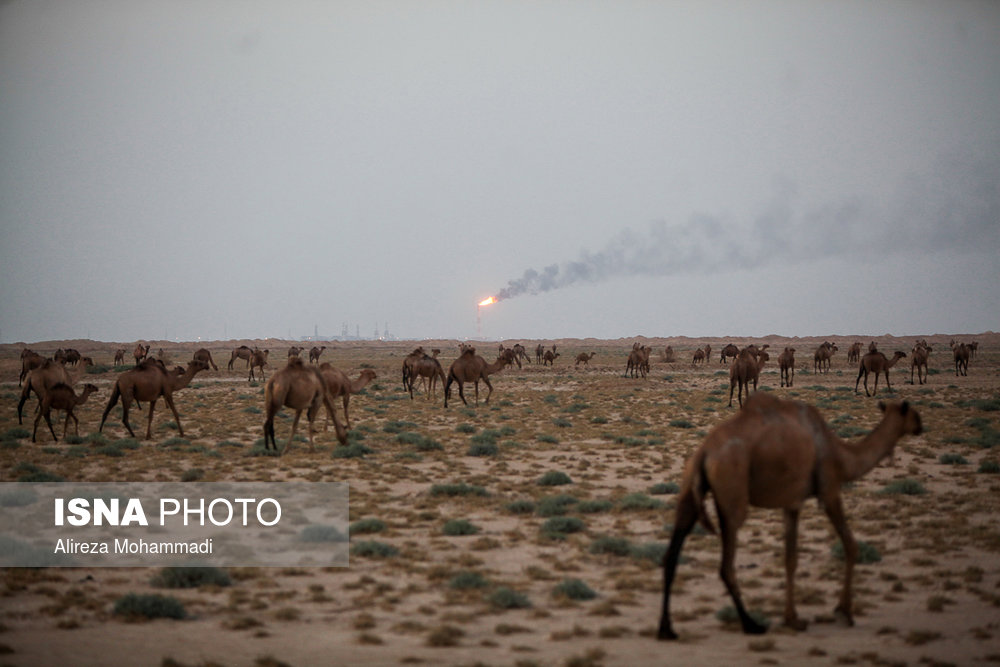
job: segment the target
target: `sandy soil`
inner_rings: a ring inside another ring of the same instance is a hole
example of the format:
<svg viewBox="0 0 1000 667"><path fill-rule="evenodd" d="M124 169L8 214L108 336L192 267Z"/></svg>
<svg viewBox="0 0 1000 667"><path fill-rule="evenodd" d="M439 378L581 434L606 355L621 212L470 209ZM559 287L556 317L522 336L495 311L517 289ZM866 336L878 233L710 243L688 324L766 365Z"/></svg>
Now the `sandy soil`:
<svg viewBox="0 0 1000 667"><path fill-rule="evenodd" d="M94 435L118 369L110 368L115 344L62 340L30 345L43 355L71 345L103 365L85 377L101 390L79 409L82 439L75 444L30 441L31 417L17 430L19 346L0 345L0 481L43 473L74 481L291 480L350 482L352 521L379 519L381 529L351 538L395 547L396 556L352 555L349 568L236 568L230 585L168 590L150 583L156 569L8 569L0 571L0 663L12 665L312 665L487 664L491 665L814 664L972 664L1000 661L1000 475L995 474L1000 438L1000 334L956 337L980 342L967 377L955 377L947 336L926 336L934 347L928 384L911 386L909 357L892 369L892 400L909 400L921 413L927 433L902 442L892 463L883 463L845 492L845 506L855 535L882 558L856 568L854 628L835 624L832 613L842 579L842 564L832 553L835 536L814 502L803 511L797 591L800 614L812 622L804 633L780 627L783 596L781 513L754 509L740 533L737 571L747 604L771 619L769 634L750 638L720 619L730 602L717 575L720 545L714 535L694 534L685 546L673 600L678 642L655 641L663 577L655 560L668 540L677 483L687 457L713 426L728 417L728 373L717 355L726 342L768 344L774 353L762 376L761 389L816 405L841 435L856 438L878 422L877 400L854 392L856 365L845 360L852 337L832 338L840 347L829 374L812 373L812 352L821 339L639 339L655 348L648 379L622 377L632 340L561 340L554 368L530 364L495 375L491 403L468 407L419 397L412 402L399 383L402 360L415 342L332 344L322 357L355 377L363 366L374 368L380 377L350 403L355 435L368 450L357 457L337 458L332 432L317 434L315 453L300 441L282 458L259 456L264 385L248 383L242 360L226 371L231 349L241 343L271 349L269 376L284 359L289 341L226 341L207 344L221 370L204 372L176 397L186 438L179 439L169 411L158 405L152 440L129 444L115 409L102 437ZM114 602L128 592L171 595L184 604L188 619L129 622L112 614ZM798 350L795 387L779 388L776 352L788 344ZM199 345L150 342L175 362L185 362ZM597 596L577 600L553 592L566 579L579 580ZM576 532L548 533L558 495ZM444 483L482 487L486 495L449 496L435 493ZM480 529L472 535L444 535L446 521L463 518ZM915 338L875 337L881 351L910 350ZM457 341L425 341L425 348L439 347L445 367L457 356ZM565 472L572 483L545 487L537 481L549 471ZM709 343L714 351L707 365L692 366L692 351ZM886 492L902 479L925 491L913 496ZM496 595L511 588L530 606L514 608ZM628 547L621 555L600 552L610 536ZM587 367L572 365L581 350L598 353ZM679 361L665 364L657 355L669 343ZM278 438L287 437L291 419L278 419ZM483 588L459 588L477 575ZM491 359L495 342L479 347Z"/></svg>

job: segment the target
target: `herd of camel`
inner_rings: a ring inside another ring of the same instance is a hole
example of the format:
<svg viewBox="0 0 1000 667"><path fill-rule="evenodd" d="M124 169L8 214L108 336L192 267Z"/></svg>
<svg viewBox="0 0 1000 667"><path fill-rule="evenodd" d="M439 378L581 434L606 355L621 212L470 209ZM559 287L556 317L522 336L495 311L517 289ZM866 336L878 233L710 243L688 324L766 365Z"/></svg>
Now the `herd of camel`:
<svg viewBox="0 0 1000 667"><path fill-rule="evenodd" d="M733 602L745 634L760 634L767 629L746 611L735 575L736 536L751 506L783 510L785 559L784 624L795 631L805 630L807 623L796 614L794 577L797 566L799 513L805 502L815 496L844 546L845 574L835 616L852 626L852 579L859 548L848 525L841 497L841 487L860 478L891 454L900 438L922 434L921 415L907 403L878 403L883 417L873 430L859 441L845 442L837 436L814 407L766 393L748 393L768 358L767 345L725 346L720 361L730 360L730 407L734 386L739 386L740 411L713 428L687 462L676 506L671 538L663 560L664 584L658 639L677 639L670 617L671 591L684 541L698 523L721 538L721 578ZM374 371L366 369L353 381L327 363L318 363L322 348L311 349L308 364L300 358L301 348L291 348L286 366L273 373L265 386L265 447L276 448L273 417L283 406L295 410L290 444L303 411L307 413L311 449L314 422L323 406L341 444L347 443L346 430L333 406L335 398L343 399L346 425L349 429L348 398L376 378ZM168 369L161 360L148 358L148 348L136 347L136 365L118 377L101 420L101 430L112 407L121 399L124 425L133 436L127 414L132 401L150 403L146 438L150 438L154 404L161 395L174 413L179 432L183 433L171 393L188 385L195 374L215 365L206 349L198 350L187 366ZM425 381L430 396L438 379L444 384L445 406L454 383L464 403L464 384L474 383L478 402L478 382L483 381L492 393L489 375L529 358L523 346L501 347L496 362L488 363L470 346L462 344L459 356L444 373L436 348L427 353L419 346L402 361L403 384L412 396L417 380ZM44 360L26 372L17 415L33 390L41 405L34 427L44 417L55 439L49 414L54 408L67 411L64 436L74 409L98 388L87 383L78 396L71 387L76 379L66 366L81 364L68 358ZM850 347L847 361L860 364L857 385L864 377L866 394L868 374L884 375L888 386L888 370L908 355L897 350L890 360L871 343L865 355L859 342ZM931 346L921 339L911 350L911 381L925 382ZM636 343L628 355L626 374L646 376L651 349ZM951 341L956 374L966 375L969 358L975 356L979 345ZM778 357L782 386L793 386L795 349L787 346ZM837 346L826 341L813 352L814 372L828 372ZM259 354L266 363L267 350L235 349L229 364L242 357L251 368ZM536 351L536 361L551 364L559 354L553 349ZM713 496L719 529L705 510L707 496ZM704 363L710 356L710 346L695 352L694 363ZM576 363L588 363L594 353L578 355ZM661 357L673 361L674 353L668 346ZM33 357L25 350L22 361Z"/></svg>

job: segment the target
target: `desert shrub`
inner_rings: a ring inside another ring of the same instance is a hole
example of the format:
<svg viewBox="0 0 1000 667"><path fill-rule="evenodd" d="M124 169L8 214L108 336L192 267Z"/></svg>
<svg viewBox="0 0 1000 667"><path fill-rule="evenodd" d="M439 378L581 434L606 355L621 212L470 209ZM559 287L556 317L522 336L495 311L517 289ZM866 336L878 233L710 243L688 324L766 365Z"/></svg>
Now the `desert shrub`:
<svg viewBox="0 0 1000 667"><path fill-rule="evenodd" d="M333 526L325 525L316 524L307 526L300 531L299 536L299 540L306 542L344 542L348 541L348 537L344 535L342 531Z"/></svg>
<svg viewBox="0 0 1000 667"><path fill-rule="evenodd" d="M562 409L562 411L569 414L573 414L578 413L582 411L591 407L588 403L576 402Z"/></svg>
<svg viewBox="0 0 1000 667"><path fill-rule="evenodd" d="M537 441L548 444L559 444L559 440L554 436L547 434L539 434L536 438Z"/></svg>
<svg viewBox="0 0 1000 667"><path fill-rule="evenodd" d="M546 403L552 405L558 405L558 397L554 394L546 394L542 400Z"/></svg>
<svg viewBox="0 0 1000 667"><path fill-rule="evenodd" d="M921 495L926 493L925 487L917 480L906 478L907 479L896 480L891 482L883 487L878 493L894 495Z"/></svg>
<svg viewBox="0 0 1000 667"><path fill-rule="evenodd" d="M615 506L611 501L604 499L595 499L580 502L576 507L576 511L585 514L591 514L610 511Z"/></svg>
<svg viewBox="0 0 1000 667"><path fill-rule="evenodd" d="M261 408L257 406L247 406L243 408L242 412L249 414L261 414L262 412Z"/></svg>
<svg viewBox="0 0 1000 667"><path fill-rule="evenodd" d="M572 483L572 479L565 473L560 471L549 471L539 478L537 484L543 486L554 486L570 484Z"/></svg>
<svg viewBox="0 0 1000 667"><path fill-rule="evenodd" d="M529 599L523 594L507 587L499 587L491 593L488 599L489 603L493 606L500 609L519 609L530 608L532 605Z"/></svg>
<svg viewBox="0 0 1000 667"><path fill-rule="evenodd" d="M122 448L121 448L114 443L110 443L93 449L95 454L98 454L110 457L123 457L125 453Z"/></svg>
<svg viewBox="0 0 1000 667"><path fill-rule="evenodd" d="M661 564L667 549L667 544L663 543L646 543L639 545L633 545L630 550L630 556L638 560L649 560L656 564Z"/></svg>
<svg viewBox="0 0 1000 667"><path fill-rule="evenodd" d="M572 427L572 422L566 419L562 418L553 418L552 423L556 426L560 428L567 428Z"/></svg>
<svg viewBox="0 0 1000 667"><path fill-rule="evenodd" d="M882 557L878 549L866 541L857 540L858 554L857 562L860 564L868 564L880 562ZM843 542L839 540L831 547L831 553L837 560L845 560Z"/></svg>
<svg viewBox="0 0 1000 667"><path fill-rule="evenodd" d="M190 445L190 441L186 438L176 436L167 439L162 442L160 446L173 448Z"/></svg>
<svg viewBox="0 0 1000 667"><path fill-rule="evenodd" d="M467 452L467 456L496 456L499 452L498 446L493 442L473 442L470 446Z"/></svg>
<svg viewBox="0 0 1000 667"><path fill-rule="evenodd" d="M477 427L471 424L465 423L460 423L455 427L456 432L466 434L471 434L477 432Z"/></svg>
<svg viewBox="0 0 1000 667"><path fill-rule="evenodd" d="M452 577L448 583L449 588L457 590L483 589L489 586L488 580L480 573L473 571L461 571Z"/></svg>
<svg viewBox="0 0 1000 667"><path fill-rule="evenodd" d="M578 502L576 498L567 494L560 494L553 496L548 496L543 498L538 501L536 511L539 516L546 517L550 517L564 515L568 510L569 506Z"/></svg>
<svg viewBox="0 0 1000 667"><path fill-rule="evenodd" d="M465 631L455 626L447 625L442 625L429 633L426 639L425 644L430 647L451 647L459 645L459 639L465 635Z"/></svg>
<svg viewBox="0 0 1000 667"><path fill-rule="evenodd" d="M590 422L594 424L605 424L609 423L609 419L606 417L598 415L591 418Z"/></svg>
<svg viewBox="0 0 1000 667"><path fill-rule="evenodd" d="M462 483L455 484L433 484L430 490L430 496L445 496L449 497L462 496L487 496L488 494L484 487Z"/></svg>
<svg viewBox="0 0 1000 667"><path fill-rule="evenodd" d="M5 430L1 436L0 434L0 440L13 440L30 438L31 432L22 427L12 427Z"/></svg>
<svg viewBox="0 0 1000 667"><path fill-rule="evenodd" d="M418 427L417 423L401 420L393 420L386 423L383 427L383 432L391 434L395 434Z"/></svg>
<svg viewBox="0 0 1000 667"><path fill-rule="evenodd" d="M695 426L693 423L686 419L680 418L673 419L668 423L671 427L687 429L694 428Z"/></svg>
<svg viewBox="0 0 1000 667"><path fill-rule="evenodd" d="M388 558L398 555L398 549L391 545L376 541L361 541L352 545L351 550L351 555L373 558Z"/></svg>
<svg viewBox="0 0 1000 667"><path fill-rule="evenodd" d="M581 580L574 578L567 578L555 586L553 590L554 595L578 601L589 600L593 599L597 597L597 593Z"/></svg>
<svg viewBox="0 0 1000 667"><path fill-rule="evenodd" d="M590 554L608 554L620 556L626 556L630 554L631 550L631 546L628 540L624 538L607 536L601 536L594 540L589 547Z"/></svg>
<svg viewBox="0 0 1000 667"><path fill-rule="evenodd" d="M142 594L130 593L116 600L113 609L113 614L130 620L162 618L184 619L187 615L183 606L179 601L172 597L153 594Z"/></svg>
<svg viewBox="0 0 1000 667"><path fill-rule="evenodd" d="M584 521L576 517L556 516L547 520L541 527L541 532L547 536L558 536L582 531L585 527Z"/></svg>
<svg viewBox="0 0 1000 667"><path fill-rule="evenodd" d="M210 585L226 587L231 585L231 579L226 571L216 567L164 567L155 575L151 579L151 585L168 588L196 588Z"/></svg>
<svg viewBox="0 0 1000 667"><path fill-rule="evenodd" d="M988 460L984 460L979 464L978 472L982 473L995 474L1000 473L1000 464L996 461Z"/></svg>
<svg viewBox="0 0 1000 667"><path fill-rule="evenodd" d="M625 496L620 502L620 508L624 510L638 510L659 509L663 507L664 503L657 499L652 498L643 493L633 493Z"/></svg>
<svg viewBox="0 0 1000 667"><path fill-rule="evenodd" d="M528 499L518 499L507 504L504 509L513 514L530 514L535 512L536 506L534 502Z"/></svg>
<svg viewBox="0 0 1000 667"><path fill-rule="evenodd" d="M464 519L454 519L446 521L442 528L443 535L454 536L463 536L476 534L480 532L481 528Z"/></svg>
<svg viewBox="0 0 1000 667"><path fill-rule="evenodd" d="M677 494L679 491L679 485L673 482L669 482L665 483L658 483L649 488L649 494L654 495L658 495Z"/></svg>
<svg viewBox="0 0 1000 667"><path fill-rule="evenodd" d="M374 450L358 442L345 445L339 445L333 448L331 456L334 458L363 458L366 454L373 453Z"/></svg>
<svg viewBox="0 0 1000 667"><path fill-rule="evenodd" d="M192 468L183 472L181 476L181 482L191 482L199 480L203 478L205 474L204 470L200 468Z"/></svg>
<svg viewBox="0 0 1000 667"><path fill-rule="evenodd" d="M940 454L939 463L952 465L957 464L968 464L968 460L962 455L953 453Z"/></svg>
<svg viewBox="0 0 1000 667"><path fill-rule="evenodd" d="M367 534L380 532L385 529L385 523L377 518L365 518L350 524L349 530L350 534Z"/></svg>
<svg viewBox="0 0 1000 667"><path fill-rule="evenodd" d="M29 463L22 463L15 466L14 473L18 474L17 481L22 482L60 482L67 481L61 476L50 472Z"/></svg>

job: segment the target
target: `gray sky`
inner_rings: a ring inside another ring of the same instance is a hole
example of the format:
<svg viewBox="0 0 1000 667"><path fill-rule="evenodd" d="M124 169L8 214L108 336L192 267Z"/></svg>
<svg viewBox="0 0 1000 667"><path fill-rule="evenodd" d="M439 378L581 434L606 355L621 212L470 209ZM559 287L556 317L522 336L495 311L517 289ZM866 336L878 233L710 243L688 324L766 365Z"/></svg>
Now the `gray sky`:
<svg viewBox="0 0 1000 667"><path fill-rule="evenodd" d="M492 294L507 297L481 311L483 337L517 338L667 336L975 333L1000 327L1000 2L627 2L422 2L82 1L8 0L0 4L0 322L2 342L84 337L105 340L284 337L381 329L400 337L475 337L477 302Z"/></svg>

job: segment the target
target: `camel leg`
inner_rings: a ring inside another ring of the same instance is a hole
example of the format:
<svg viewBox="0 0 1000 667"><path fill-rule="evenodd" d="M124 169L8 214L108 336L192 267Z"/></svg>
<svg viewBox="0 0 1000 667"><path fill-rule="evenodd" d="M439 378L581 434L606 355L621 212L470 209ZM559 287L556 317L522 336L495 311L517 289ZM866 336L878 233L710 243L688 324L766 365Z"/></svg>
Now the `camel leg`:
<svg viewBox="0 0 1000 667"><path fill-rule="evenodd" d="M154 412L155 403L159 399L155 397L150 401L148 418L147 425L147 430L145 438L148 440L152 439L151 431Z"/></svg>
<svg viewBox="0 0 1000 667"><path fill-rule="evenodd" d="M135 434L129 422L128 416L132 399L131 397L122 397L122 422L131 437L135 438ZM111 410L112 405L110 402L104 415L107 416L107 412ZM152 414L152 405L151 407L150 414ZM102 421L102 428L103 426L103 419ZM116 395L113 399L117 398Z"/></svg>
<svg viewBox="0 0 1000 667"><path fill-rule="evenodd" d="M165 394L164 399L171 410L173 414L176 425L177 423L179 435L183 437L184 435L180 419L171 394ZM152 403L151 405L150 412L152 416Z"/></svg>
<svg viewBox="0 0 1000 667"><path fill-rule="evenodd" d="M679 638L671 624L669 607L671 590L684 541L694 526L697 519L697 511L693 494L688 492L679 499L677 507L674 526L668 548L663 560L664 587L661 616L657 639L664 640L671 640Z"/></svg>
<svg viewBox="0 0 1000 667"><path fill-rule="evenodd" d="M887 368L885 371L885 378L887 390L890 392L892 392L889 375L889 371Z"/></svg>
<svg viewBox="0 0 1000 667"><path fill-rule="evenodd" d="M285 447L281 450L281 454L283 454L289 449L294 438L301 415L302 411L301 409L296 410L294 418L290 435Z"/></svg>
<svg viewBox="0 0 1000 667"><path fill-rule="evenodd" d="M733 381L731 381L730 387L729 402L728 407L732 407L732 401L735 385L736 383Z"/></svg>
<svg viewBox="0 0 1000 667"><path fill-rule="evenodd" d="M735 574L735 558L737 543L737 531L745 516L746 504L743 505L742 516L728 516L719 505L718 499L716 503L722 546L722 560L720 568L720 577L723 581L732 599L745 634L763 634L767 628L753 620L744 607Z"/></svg>
<svg viewBox="0 0 1000 667"><path fill-rule="evenodd" d="M350 429L350 422L348 408L349 408L350 394L345 394L342 399L345 415L345 420L346 428Z"/></svg>
<svg viewBox="0 0 1000 667"><path fill-rule="evenodd" d="M333 408L333 404L324 396L323 400L327 406L328 416L332 418L334 424L336 436L341 445L347 445L347 435L346 430L339 420L336 412ZM320 406L317 403L317 412Z"/></svg>
<svg viewBox="0 0 1000 667"><path fill-rule="evenodd" d="M850 626L854 625L852 610L852 585L853 569L858 553L858 547L845 517L841 499L837 496L822 503L828 517L831 521L844 547L845 569L844 583L839 603L835 609L835 614Z"/></svg>
<svg viewBox="0 0 1000 667"><path fill-rule="evenodd" d="M493 389L492 385L488 378L484 376L483 381L489 389L487 396L484 402L488 404L492 393Z"/></svg>
<svg viewBox="0 0 1000 667"><path fill-rule="evenodd" d="M785 625L797 631L806 630L807 622L798 618L795 607L794 588L794 577L797 567L797 546L799 509L785 509L784 514L785 562L786 575L785 590L786 595L785 606Z"/></svg>

